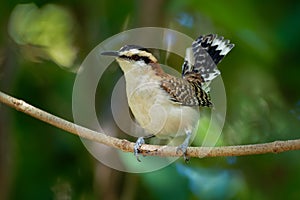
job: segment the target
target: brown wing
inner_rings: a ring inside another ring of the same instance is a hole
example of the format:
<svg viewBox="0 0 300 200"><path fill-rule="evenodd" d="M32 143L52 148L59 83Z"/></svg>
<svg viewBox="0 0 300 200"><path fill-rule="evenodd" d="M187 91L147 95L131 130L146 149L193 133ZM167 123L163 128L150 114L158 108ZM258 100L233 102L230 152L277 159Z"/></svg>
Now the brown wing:
<svg viewBox="0 0 300 200"><path fill-rule="evenodd" d="M201 88L201 79L198 78L200 77L192 77L197 74L191 74L190 76L186 76L185 79L169 76L164 77L164 78L161 83L161 87L170 95L170 99L173 101L182 105L189 106L206 106L208 107L212 105L209 95Z"/></svg>

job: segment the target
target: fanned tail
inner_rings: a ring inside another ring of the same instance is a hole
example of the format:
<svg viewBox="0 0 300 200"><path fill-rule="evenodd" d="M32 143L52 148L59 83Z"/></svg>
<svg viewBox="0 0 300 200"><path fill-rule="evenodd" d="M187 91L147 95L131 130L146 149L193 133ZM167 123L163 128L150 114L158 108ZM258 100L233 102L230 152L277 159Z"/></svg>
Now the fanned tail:
<svg viewBox="0 0 300 200"><path fill-rule="evenodd" d="M202 82L209 82L218 76L220 72L217 68L217 64L221 62L221 61L230 51L234 46L229 40L224 40L224 37L214 34L210 34L198 37L193 43L191 48L188 48L185 60L182 69L182 73L183 79L191 74L197 74L201 75Z"/></svg>

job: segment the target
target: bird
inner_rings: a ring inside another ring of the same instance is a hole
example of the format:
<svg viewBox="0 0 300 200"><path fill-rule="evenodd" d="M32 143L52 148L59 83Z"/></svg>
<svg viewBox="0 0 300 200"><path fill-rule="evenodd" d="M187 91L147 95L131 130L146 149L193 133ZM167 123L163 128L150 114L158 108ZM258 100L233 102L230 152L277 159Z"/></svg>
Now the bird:
<svg viewBox="0 0 300 200"><path fill-rule="evenodd" d="M173 143L177 145L177 152L181 151L185 161L189 160L187 153L187 147L191 144L191 139L199 122L200 114L199 108L204 107L213 108L213 103L210 97L210 84L220 73L217 66L222 60L231 50L235 46L229 40L215 34L206 34L198 37L186 51L186 55L182 67L181 77L177 77L167 73L163 70L158 60L147 48L137 45L132 44L124 46L117 51L105 51L100 54L104 56L114 56L124 74L126 85L126 93L129 107L136 121L145 131L147 135L138 138L134 146L134 154L139 162L139 155L141 146L145 143L145 139L155 137L162 139L170 139L175 142L177 138L184 138L178 141Z"/></svg>

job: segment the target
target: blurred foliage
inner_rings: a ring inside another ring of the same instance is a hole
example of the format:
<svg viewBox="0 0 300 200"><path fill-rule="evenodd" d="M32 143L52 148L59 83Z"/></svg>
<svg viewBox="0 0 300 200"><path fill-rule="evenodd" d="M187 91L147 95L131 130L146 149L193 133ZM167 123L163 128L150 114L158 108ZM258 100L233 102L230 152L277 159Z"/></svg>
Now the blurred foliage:
<svg viewBox="0 0 300 200"><path fill-rule="evenodd" d="M247 1L232 0L228 1L181 0L165 1L155 0L149 1L93 1L89 0L85 1L55 1L39 0L31 2L13 0L0 2L0 90L22 99L40 108L72 121L72 89L75 75L69 71L75 71L76 67L94 47L107 38L124 30L144 26L158 26L175 29L194 38L201 34L213 32L230 39L236 46L227 58L219 65L225 85L228 105L225 126L218 144L227 145L257 143L299 138L300 121L300 63L298 57L300 46L300 2L291 0L283 1ZM0 104L0 199L162 199L172 197L178 199L299 199L300 195L300 163L298 151L272 155L263 155L239 157L191 159L190 164L181 164L181 160L161 170L145 174L126 174L107 168L93 158L86 150L78 138ZM122 74L118 67L112 67L102 85L106 87L97 99L102 118L110 115L108 105L113 81ZM199 132L205 131L208 122L203 119ZM174 67L179 70L181 65L175 61ZM202 144L197 139L195 145ZM199 134L200 141L204 135Z"/></svg>
<svg viewBox="0 0 300 200"><path fill-rule="evenodd" d="M50 4L46 5L40 10L36 5L32 4L20 4L15 7L10 17L9 28L9 33L13 40L20 45L22 45L22 53L28 57L31 61L38 61L39 58L49 59L61 66L66 67L72 67L78 51L73 46L73 37L77 34L74 34L75 26L74 20L68 11L58 6Z"/></svg>

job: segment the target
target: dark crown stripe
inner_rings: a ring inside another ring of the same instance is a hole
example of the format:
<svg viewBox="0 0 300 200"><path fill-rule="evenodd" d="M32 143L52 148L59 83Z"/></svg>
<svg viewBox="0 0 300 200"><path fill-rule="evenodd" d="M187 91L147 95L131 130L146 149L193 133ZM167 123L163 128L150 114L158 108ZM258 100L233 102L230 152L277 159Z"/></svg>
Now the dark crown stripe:
<svg viewBox="0 0 300 200"><path fill-rule="evenodd" d="M147 64L151 63L152 62L153 62L149 57L145 56L139 56L135 54L136 55L129 56L123 55L119 57L129 60L140 61L141 61L141 60L145 62Z"/></svg>

